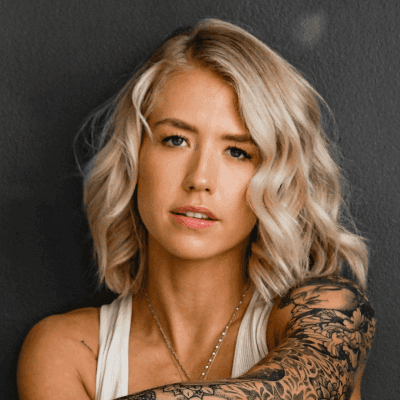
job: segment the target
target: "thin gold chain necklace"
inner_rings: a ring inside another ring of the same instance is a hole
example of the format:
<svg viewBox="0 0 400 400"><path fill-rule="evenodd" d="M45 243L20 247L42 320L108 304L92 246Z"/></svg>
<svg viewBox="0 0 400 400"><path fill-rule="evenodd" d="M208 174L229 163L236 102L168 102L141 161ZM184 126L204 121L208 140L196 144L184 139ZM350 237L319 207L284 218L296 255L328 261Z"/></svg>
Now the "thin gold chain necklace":
<svg viewBox="0 0 400 400"><path fill-rule="evenodd" d="M204 369L199 378L199 380L205 380L221 346L222 342L225 337L227 332L233 321L243 302L249 288L249 284L245 289L238 304L235 309L234 312L225 328L220 337L209 359L207 364ZM173 356L181 369L184 373L189 382L191 380L190 376L185 369L179 359L171 344L166 335L160 323L156 313L152 306L149 297L146 291L145 295L149 308L154 317L159 329L170 352ZM177 368L180 374L178 367Z"/></svg>

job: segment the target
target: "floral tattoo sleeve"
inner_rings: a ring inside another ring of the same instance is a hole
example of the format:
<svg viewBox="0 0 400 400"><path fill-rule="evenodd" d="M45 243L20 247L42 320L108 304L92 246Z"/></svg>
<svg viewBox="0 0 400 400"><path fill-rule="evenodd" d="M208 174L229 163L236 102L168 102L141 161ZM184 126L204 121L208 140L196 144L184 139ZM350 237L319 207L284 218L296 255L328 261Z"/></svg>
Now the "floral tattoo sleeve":
<svg viewBox="0 0 400 400"><path fill-rule="evenodd" d="M213 382L191 383L178 383L148 390L121 398L127 400L201 400L232 399L265 400L272 399L303 400L326 399L341 400L350 399L355 383L355 377L365 365L375 332L375 322L374 311L363 290L348 280L340 277L328 277L308 280L299 287L293 289L275 305L276 315L285 315L288 321L276 339L276 344L269 354L247 373L239 378Z"/></svg>

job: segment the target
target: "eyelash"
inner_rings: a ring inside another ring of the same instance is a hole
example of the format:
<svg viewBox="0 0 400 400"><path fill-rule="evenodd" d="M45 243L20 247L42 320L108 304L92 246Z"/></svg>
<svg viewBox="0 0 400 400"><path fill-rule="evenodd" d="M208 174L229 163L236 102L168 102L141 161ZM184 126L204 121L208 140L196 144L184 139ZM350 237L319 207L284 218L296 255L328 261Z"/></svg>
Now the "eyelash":
<svg viewBox="0 0 400 400"><path fill-rule="evenodd" d="M237 146L231 146L226 150L238 150L243 154L244 158L232 157L240 161L244 161L251 160L252 157L243 149ZM168 136L163 138L162 141L163 145L167 146L168 147L181 147L179 146L172 146L167 144L167 142L171 140L171 139L178 138L185 140L187 143L187 139L183 136L179 135L171 135L173 136Z"/></svg>

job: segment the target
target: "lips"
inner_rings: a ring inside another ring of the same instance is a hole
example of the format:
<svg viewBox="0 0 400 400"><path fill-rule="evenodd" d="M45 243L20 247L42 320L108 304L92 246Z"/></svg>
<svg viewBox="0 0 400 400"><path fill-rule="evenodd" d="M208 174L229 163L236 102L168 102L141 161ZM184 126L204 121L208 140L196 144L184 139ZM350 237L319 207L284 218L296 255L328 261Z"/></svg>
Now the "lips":
<svg viewBox="0 0 400 400"><path fill-rule="evenodd" d="M175 209L171 211L173 212L171 213L178 214L185 214L185 212L189 211L195 213L202 213L206 215L212 220L217 220L216 216L209 210L207 208L203 207L199 207L188 205L189 206L179 207Z"/></svg>

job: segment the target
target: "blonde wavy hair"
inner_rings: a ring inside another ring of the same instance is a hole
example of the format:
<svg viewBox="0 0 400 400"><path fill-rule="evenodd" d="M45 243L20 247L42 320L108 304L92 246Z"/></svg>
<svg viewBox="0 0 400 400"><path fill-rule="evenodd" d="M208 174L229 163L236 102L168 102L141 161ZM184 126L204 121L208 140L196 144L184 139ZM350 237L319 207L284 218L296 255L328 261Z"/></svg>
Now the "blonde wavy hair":
<svg viewBox="0 0 400 400"><path fill-rule="evenodd" d="M199 22L195 27L176 33L164 42L137 71L117 96L96 111L83 127L89 127L92 135L91 146L92 156L81 171L84 176L84 202L97 260L100 282L116 293L127 295L131 290L135 294L141 288L146 268L146 230L138 212L135 192L138 174L138 157L143 135L152 134L146 120L156 104L157 95L170 74L194 66L206 67L219 75L236 90L240 113L261 154L262 161L248 187L247 199L259 221L252 233L248 251L248 274L266 301L283 293L306 278L339 274L346 262L361 285L365 288L368 258L366 242L357 232L353 233L340 222L343 206L340 169L331 156L336 147L327 138L321 126L321 106L327 107L320 96L295 68L249 32L233 24L215 19L207 19Z"/></svg>

